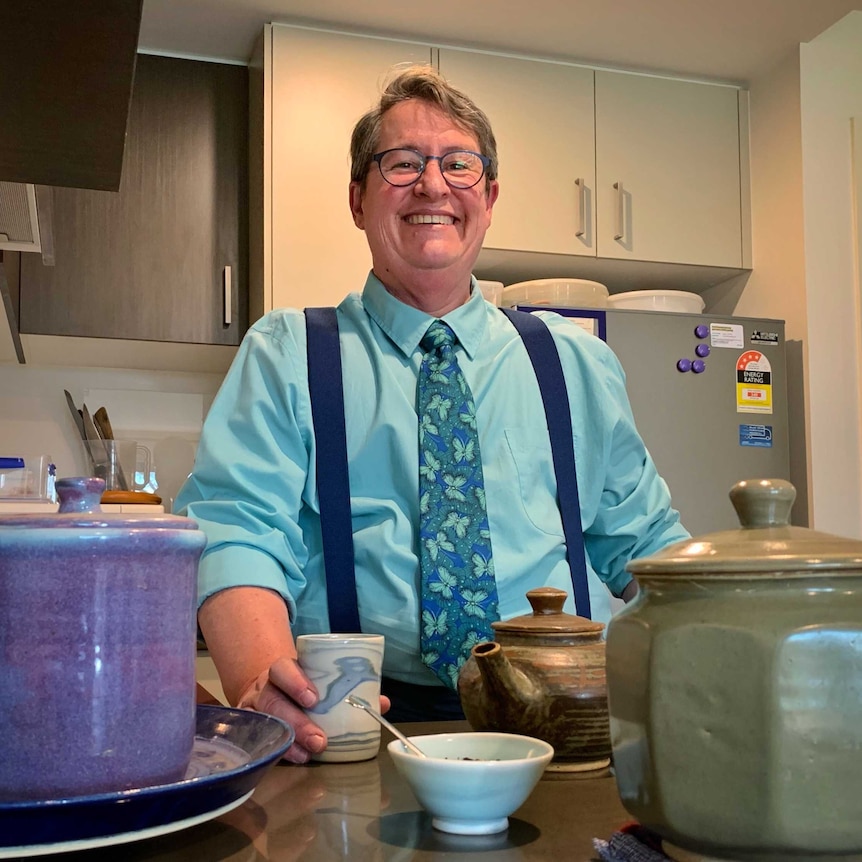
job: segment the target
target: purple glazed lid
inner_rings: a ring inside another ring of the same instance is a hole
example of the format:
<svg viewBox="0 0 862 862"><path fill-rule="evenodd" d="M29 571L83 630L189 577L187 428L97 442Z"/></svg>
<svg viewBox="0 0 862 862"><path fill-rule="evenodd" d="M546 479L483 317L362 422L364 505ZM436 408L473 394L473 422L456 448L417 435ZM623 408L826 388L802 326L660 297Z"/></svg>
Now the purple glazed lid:
<svg viewBox="0 0 862 862"><path fill-rule="evenodd" d="M101 511L100 499L105 487L104 479L92 477L70 477L57 480L55 486L60 502L59 511L55 514L17 514L0 517L0 527L52 529L50 528L132 528L190 530L198 530L198 523L192 519L171 514L139 515L132 513L105 513Z"/></svg>

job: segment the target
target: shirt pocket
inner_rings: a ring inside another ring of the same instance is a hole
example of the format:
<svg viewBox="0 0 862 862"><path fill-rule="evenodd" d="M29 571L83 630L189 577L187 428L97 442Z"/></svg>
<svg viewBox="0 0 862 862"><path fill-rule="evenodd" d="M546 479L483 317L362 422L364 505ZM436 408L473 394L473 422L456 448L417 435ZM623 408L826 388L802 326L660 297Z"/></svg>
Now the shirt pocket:
<svg viewBox="0 0 862 862"><path fill-rule="evenodd" d="M504 431L508 451L518 478L521 503L525 516L533 526L545 534L562 537L563 533L561 518L557 498L557 485L550 442L547 429L509 428Z"/></svg>

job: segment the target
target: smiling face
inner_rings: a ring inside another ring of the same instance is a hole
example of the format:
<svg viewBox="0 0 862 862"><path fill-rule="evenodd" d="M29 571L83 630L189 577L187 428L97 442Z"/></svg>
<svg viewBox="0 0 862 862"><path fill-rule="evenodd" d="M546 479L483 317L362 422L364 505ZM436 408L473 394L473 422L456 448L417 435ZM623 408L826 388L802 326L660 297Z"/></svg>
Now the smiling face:
<svg viewBox="0 0 862 862"><path fill-rule="evenodd" d="M423 174L413 186L395 187L386 182L375 165L371 165L364 183L352 182L350 186L350 204L356 226L365 231L371 252L374 273L392 294L404 302L438 316L465 302L469 296L470 275L491 219L491 212L498 193L497 181L487 184L484 179L470 189L451 189L441 175L438 161L429 161ZM476 137L456 124L448 115L426 102L413 99L395 105L383 116L377 149L410 148L427 155L439 156L457 150L480 150Z"/></svg>

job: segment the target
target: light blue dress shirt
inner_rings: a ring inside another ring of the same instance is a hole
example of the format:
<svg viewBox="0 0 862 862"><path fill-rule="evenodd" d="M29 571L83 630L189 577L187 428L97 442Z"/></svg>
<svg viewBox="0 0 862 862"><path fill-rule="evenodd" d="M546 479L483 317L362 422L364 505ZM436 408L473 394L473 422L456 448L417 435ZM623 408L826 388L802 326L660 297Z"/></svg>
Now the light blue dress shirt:
<svg viewBox="0 0 862 862"><path fill-rule="evenodd" d="M199 601L226 587L252 585L275 590L287 601L294 634L328 631L313 432L307 380L305 318L301 311L281 308L262 317L247 334L206 418L193 472L178 496L176 507L196 520L209 537L199 573ZM416 381L421 359L420 341L433 317L392 297L374 275L369 275L362 295L353 292L338 305L358 601L362 630L385 635L384 675L409 682L434 685L437 679L421 662L419 653L418 476ZM566 611L574 609L545 414L532 365L520 337L502 313L483 298L474 281L470 300L444 317L459 338L458 359L476 403L501 619L531 612L525 593L536 586L554 586L568 591ZM619 595L630 580L625 564L688 536L633 422L620 362L603 342L555 313L542 313L559 350L569 392L593 619L606 622L611 615L610 594Z"/></svg>

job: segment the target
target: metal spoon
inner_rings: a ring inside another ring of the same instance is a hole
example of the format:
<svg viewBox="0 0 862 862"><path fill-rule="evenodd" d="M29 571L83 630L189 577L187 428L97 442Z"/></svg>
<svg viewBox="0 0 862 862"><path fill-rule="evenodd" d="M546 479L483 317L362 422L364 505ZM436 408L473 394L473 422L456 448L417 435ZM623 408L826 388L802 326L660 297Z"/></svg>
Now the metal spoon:
<svg viewBox="0 0 862 862"><path fill-rule="evenodd" d="M400 731L371 706L366 700L357 696L350 694L344 700L353 707L363 709L383 726L387 728L391 733L399 739L406 749L417 756L424 758L428 756L423 752Z"/></svg>

